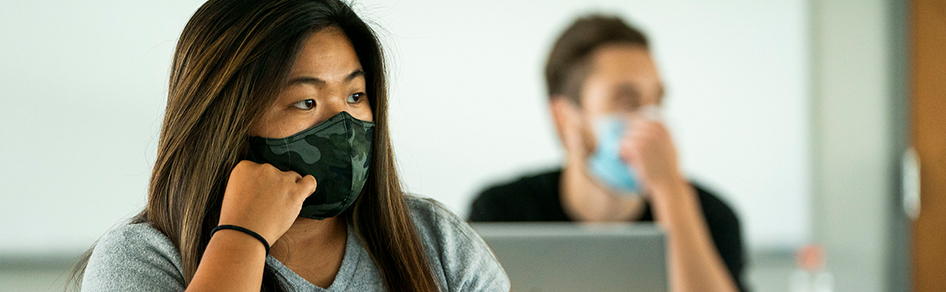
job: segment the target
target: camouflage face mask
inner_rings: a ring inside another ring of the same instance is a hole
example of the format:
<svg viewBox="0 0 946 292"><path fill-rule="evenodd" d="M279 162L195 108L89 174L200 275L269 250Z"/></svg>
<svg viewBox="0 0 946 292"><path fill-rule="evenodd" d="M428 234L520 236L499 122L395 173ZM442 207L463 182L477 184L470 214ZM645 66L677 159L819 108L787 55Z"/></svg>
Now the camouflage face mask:
<svg viewBox="0 0 946 292"><path fill-rule="evenodd" d="M356 119L346 112L341 112L327 120L286 138L272 139L257 137L250 137L247 159L257 163L268 163L283 171L294 171L303 176L312 174L317 180L317 190L305 200L299 216L312 219L322 219L337 216L349 207L360 194L365 184L370 164L374 123Z"/></svg>

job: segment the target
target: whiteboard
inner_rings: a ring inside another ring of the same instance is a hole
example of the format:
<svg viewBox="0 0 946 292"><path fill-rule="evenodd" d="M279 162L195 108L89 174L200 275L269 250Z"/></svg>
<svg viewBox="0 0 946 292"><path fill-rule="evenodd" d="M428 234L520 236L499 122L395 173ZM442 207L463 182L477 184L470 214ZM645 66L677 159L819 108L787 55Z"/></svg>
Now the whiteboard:
<svg viewBox="0 0 946 292"><path fill-rule="evenodd" d="M586 11L601 11L621 15L646 32L667 87L666 115L688 176L712 188L734 207L741 219L746 242L753 249L789 248L809 240L811 171L807 3L800 0L770 1L498 1L453 1L377 0L356 1L355 8L379 30L390 64L392 135L402 179L409 191L440 200L463 217L473 196L487 186L560 165L562 153L548 113L541 69L553 41L572 20ZM0 254L37 254L74 253L85 249L107 230L143 208L167 91L167 77L174 45L183 26L202 1L63 1L7 0L0 4L0 159L0 233Z"/></svg>

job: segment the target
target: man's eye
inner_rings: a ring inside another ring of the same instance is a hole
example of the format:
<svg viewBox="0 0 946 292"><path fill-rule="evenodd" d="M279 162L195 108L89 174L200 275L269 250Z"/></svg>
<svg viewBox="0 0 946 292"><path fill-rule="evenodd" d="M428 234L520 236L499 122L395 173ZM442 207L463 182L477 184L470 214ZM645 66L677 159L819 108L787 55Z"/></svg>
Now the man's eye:
<svg viewBox="0 0 946 292"><path fill-rule="evenodd" d="M352 104L360 102L364 97L366 95L363 93L358 93L348 96L347 101L347 102Z"/></svg>
<svg viewBox="0 0 946 292"><path fill-rule="evenodd" d="M315 104L314 100L310 99L306 99L308 100L303 100L295 103L292 105L300 109L307 110L309 110L313 108Z"/></svg>

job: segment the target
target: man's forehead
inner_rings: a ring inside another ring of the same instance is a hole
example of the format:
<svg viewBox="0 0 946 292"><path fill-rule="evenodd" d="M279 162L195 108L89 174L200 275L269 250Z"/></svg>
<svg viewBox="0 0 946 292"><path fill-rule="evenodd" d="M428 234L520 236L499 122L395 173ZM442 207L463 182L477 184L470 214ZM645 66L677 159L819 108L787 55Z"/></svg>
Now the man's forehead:
<svg viewBox="0 0 946 292"><path fill-rule="evenodd" d="M592 62L592 74L601 73L635 74L648 75L657 75L656 67L653 59L650 53L647 49L640 46L623 45L617 46L607 46L597 49L593 55Z"/></svg>

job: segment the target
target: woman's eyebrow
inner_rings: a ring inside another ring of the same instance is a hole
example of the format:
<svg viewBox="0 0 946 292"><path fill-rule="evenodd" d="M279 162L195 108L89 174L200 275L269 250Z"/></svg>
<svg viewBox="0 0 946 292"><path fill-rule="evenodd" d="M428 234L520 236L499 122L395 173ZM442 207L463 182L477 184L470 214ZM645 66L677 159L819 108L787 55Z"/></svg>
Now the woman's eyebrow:
<svg viewBox="0 0 946 292"><path fill-rule="evenodd" d="M358 77L363 77L365 76L365 72L359 68L351 73L346 77L346 82L349 82Z"/></svg>
<svg viewBox="0 0 946 292"><path fill-rule="evenodd" d="M308 76L301 76L290 79L287 85L291 86L297 84L312 84L318 86L322 86L328 83L324 80L316 77ZM345 77L345 82L349 82L358 77L365 77L365 72L361 69L357 69L352 72Z"/></svg>

